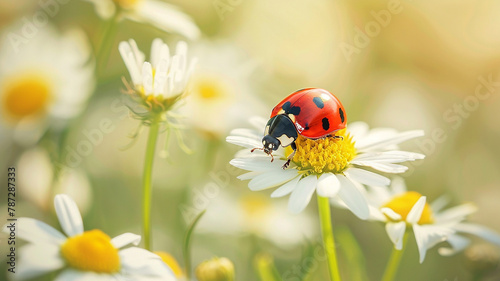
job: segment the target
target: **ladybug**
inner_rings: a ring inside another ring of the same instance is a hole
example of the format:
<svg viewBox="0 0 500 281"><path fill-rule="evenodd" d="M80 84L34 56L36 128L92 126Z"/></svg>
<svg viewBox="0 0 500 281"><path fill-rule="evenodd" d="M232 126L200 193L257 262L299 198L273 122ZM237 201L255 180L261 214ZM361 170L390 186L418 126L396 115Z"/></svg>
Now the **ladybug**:
<svg viewBox="0 0 500 281"><path fill-rule="evenodd" d="M275 106L266 125L263 140L262 138L263 148L252 148L252 152L257 149L263 150L264 152L272 157L271 162L274 158L272 152L278 149L280 145L284 147L290 146L294 150L288 157L287 161L283 166L283 170L288 167L295 154L296 148L295 142L299 135L311 139L317 139L328 137L343 138L340 136L334 136L336 132L346 127L346 119L345 110L339 99L329 92L323 89L315 88L305 88L297 91L291 94Z"/></svg>

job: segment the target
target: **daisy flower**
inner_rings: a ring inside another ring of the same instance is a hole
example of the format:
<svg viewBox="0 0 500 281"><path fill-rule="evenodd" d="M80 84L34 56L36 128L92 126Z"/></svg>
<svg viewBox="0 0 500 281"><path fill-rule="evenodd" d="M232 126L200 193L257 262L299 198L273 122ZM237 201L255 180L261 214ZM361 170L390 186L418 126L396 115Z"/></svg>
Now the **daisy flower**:
<svg viewBox="0 0 500 281"><path fill-rule="evenodd" d="M28 174L22 173L18 175L18 187L25 192L20 193L23 197L43 210L50 210L53 194L64 193L75 199L80 211L85 214L88 211L91 204L92 191L89 180L85 172L81 169L61 169L57 178L53 177L56 173L51 159L48 152L40 147L37 147L23 152L18 160L17 169L31 172Z"/></svg>
<svg viewBox="0 0 500 281"><path fill-rule="evenodd" d="M6 131L12 134L16 141L25 144L31 144L37 141L50 124L52 127L61 126L62 122L79 114L83 109L94 87L93 66L89 61L90 49L82 33L74 31L60 35L50 26L40 29L34 38L13 44L8 35L12 33L21 34L22 25L20 24L11 28L2 38L0 44L0 131Z"/></svg>
<svg viewBox="0 0 500 281"><path fill-rule="evenodd" d="M420 264L424 261L427 251L438 243L446 241L451 247L442 247L438 249L439 254L447 256L451 255L466 248L470 243L469 239L460 234L472 234L500 246L500 235L481 225L465 222L466 217L476 211L476 207L470 203L457 206L448 209L444 209L448 202L446 198L442 197L429 204L424 196L414 191L407 191L403 179L396 178L389 189L378 187L368 187L367 195L370 205L370 219L383 222L390 240L394 243L396 250L401 250L403 246L403 238L408 230L413 230L420 257Z"/></svg>
<svg viewBox="0 0 500 281"><path fill-rule="evenodd" d="M168 110L180 97L185 92L187 84L196 63L195 59L188 60L187 54L188 48L186 42L182 41L178 42L175 50L175 54L171 56L169 47L161 39L157 38L152 42L150 62L145 61L145 56L138 48L136 43L132 38L128 41L122 41L119 45L119 51L129 72L133 85L128 92L149 110L153 112L162 112Z"/></svg>
<svg viewBox="0 0 500 281"><path fill-rule="evenodd" d="M104 19L108 19L115 15L117 10L120 10L125 18L134 21L141 23L147 23L167 32L173 32L178 33L190 39L197 39L200 35L200 30L189 16L179 10L176 6L157 0L85 0L94 4L97 14Z"/></svg>
<svg viewBox="0 0 500 281"><path fill-rule="evenodd" d="M15 276L15 280L24 280L37 277L50 272L63 270L54 280L142 280L176 280L174 275L159 256L140 248L134 247L122 248L131 244L137 245L140 240L140 236L130 233L125 233L112 239L99 229L84 231L82 218L74 201L68 195L57 195L54 201L57 215L64 234L41 221L30 218L18 218L17 223L16 236L30 243L21 248L19 254L20 258L18 267ZM4 232L10 232L7 224L4 228Z"/></svg>
<svg viewBox="0 0 500 281"><path fill-rule="evenodd" d="M196 70L193 74L190 84L190 91L185 104L180 110L187 117L187 121L205 137L219 139L226 137L230 130L245 122L250 115L257 114L254 109L262 107L260 101L252 94L252 83L250 78L257 68L258 64L255 60L251 59L247 53L232 44L222 41L205 41L193 46L193 52L199 59Z"/></svg>
<svg viewBox="0 0 500 281"><path fill-rule="evenodd" d="M317 228L317 223L309 213L303 212L296 216L291 216L286 210L286 202L280 201L276 204L272 204L271 199L264 195L252 193L236 198L222 194L213 199L208 207L206 212L197 226L197 232L215 233L225 235L237 235L254 234L273 243L283 248L289 248L302 243L307 240L311 240L315 239L318 233ZM223 220L219 219L222 217L226 218Z"/></svg>
<svg viewBox="0 0 500 281"><path fill-rule="evenodd" d="M347 129L336 133L343 138L326 138L315 140L305 138L300 135L296 142L297 150L288 169L281 169L288 155L292 153L291 148L276 150L275 160L271 162L269 156L260 151L250 152L250 148L262 147L263 130L266 124L266 120L261 118L252 118L251 123L258 130L244 129L234 129L226 140L230 143L245 147L245 149L237 153L234 159L229 162L234 166L250 172L237 177L242 180L250 180L249 188L254 191L277 187L270 197L280 197L290 194L288 209L294 213L299 213L306 207L315 191L320 197L340 198L355 215L362 219L367 219L369 215L368 202L364 196L361 184L372 185L390 185L389 179L377 173L366 170L367 168L386 173L402 173L409 168L398 163L423 159L425 155L397 150L397 144L423 135L423 131L418 130L401 132L391 129L369 129L365 123L357 122L348 125Z"/></svg>

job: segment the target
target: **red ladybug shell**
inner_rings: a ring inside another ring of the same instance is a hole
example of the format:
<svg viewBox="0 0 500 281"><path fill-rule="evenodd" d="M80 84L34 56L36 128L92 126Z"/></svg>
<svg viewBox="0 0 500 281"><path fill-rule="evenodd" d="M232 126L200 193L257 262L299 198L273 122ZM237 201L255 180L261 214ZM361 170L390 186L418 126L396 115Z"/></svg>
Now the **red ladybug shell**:
<svg viewBox="0 0 500 281"><path fill-rule="evenodd" d="M287 97L275 106L271 114L271 118L279 114L284 114L288 115L294 124L299 134L305 137L313 139L322 138L346 127L346 117L344 108L339 99L326 90L317 88L309 88L298 90Z"/></svg>

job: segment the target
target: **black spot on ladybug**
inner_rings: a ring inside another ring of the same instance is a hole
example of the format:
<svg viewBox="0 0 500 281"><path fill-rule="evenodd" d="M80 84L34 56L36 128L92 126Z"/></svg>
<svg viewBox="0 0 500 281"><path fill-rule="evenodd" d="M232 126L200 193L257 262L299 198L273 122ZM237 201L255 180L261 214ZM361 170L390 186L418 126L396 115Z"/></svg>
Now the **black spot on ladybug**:
<svg viewBox="0 0 500 281"><path fill-rule="evenodd" d="M330 125L327 117L326 117L322 119L322 126L325 131L329 129Z"/></svg>
<svg viewBox="0 0 500 281"><path fill-rule="evenodd" d="M282 106L282 108L287 114L288 112L289 111L291 106L291 102L289 101L285 102Z"/></svg>
<svg viewBox="0 0 500 281"><path fill-rule="evenodd" d="M305 126L304 130L305 128L305 130L309 130L310 128L308 123L306 123Z"/></svg>
<svg viewBox="0 0 500 281"><path fill-rule="evenodd" d="M282 108L285 112L287 114L291 114L295 115L295 116L300 114L301 108L296 106L292 107L291 108L291 103L292 102L288 101L283 104Z"/></svg>
<svg viewBox="0 0 500 281"><path fill-rule="evenodd" d="M344 122L345 118L344 113L340 107L339 109L339 113L341 120L342 124Z"/></svg>
<svg viewBox="0 0 500 281"><path fill-rule="evenodd" d="M315 97L314 96L313 101L318 108L322 109L324 107L324 103L322 99L319 97Z"/></svg>
<svg viewBox="0 0 500 281"><path fill-rule="evenodd" d="M290 113L296 116L300 114L301 108L296 106L295 106L291 108L289 112Z"/></svg>

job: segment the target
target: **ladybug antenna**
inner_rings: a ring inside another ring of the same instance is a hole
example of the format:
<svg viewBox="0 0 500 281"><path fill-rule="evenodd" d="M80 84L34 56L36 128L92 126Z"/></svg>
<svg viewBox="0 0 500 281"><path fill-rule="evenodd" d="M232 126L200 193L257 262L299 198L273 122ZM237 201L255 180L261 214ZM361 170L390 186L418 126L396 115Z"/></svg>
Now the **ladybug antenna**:
<svg viewBox="0 0 500 281"><path fill-rule="evenodd" d="M255 150L264 150L264 148L253 148L251 151L252 154Z"/></svg>

